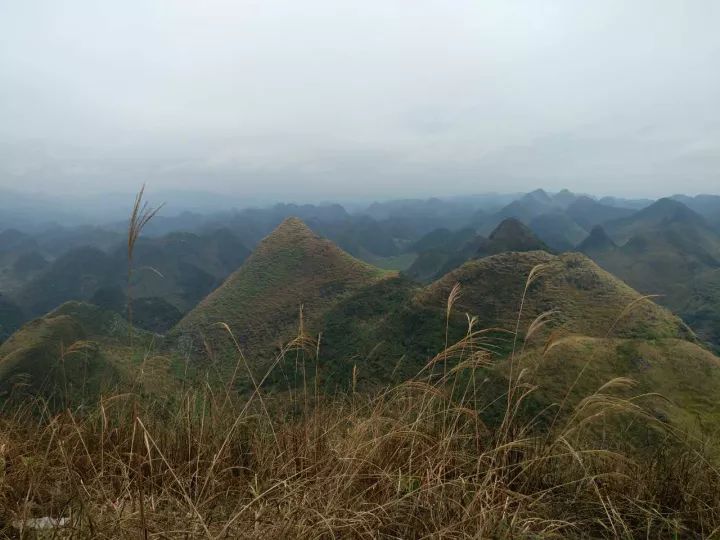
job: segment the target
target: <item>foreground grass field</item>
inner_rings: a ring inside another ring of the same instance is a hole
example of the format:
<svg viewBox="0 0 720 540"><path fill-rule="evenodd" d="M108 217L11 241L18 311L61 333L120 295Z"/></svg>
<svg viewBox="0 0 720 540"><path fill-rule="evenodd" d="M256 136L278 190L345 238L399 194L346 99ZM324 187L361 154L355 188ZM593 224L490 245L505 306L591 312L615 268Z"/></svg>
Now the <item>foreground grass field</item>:
<svg viewBox="0 0 720 540"><path fill-rule="evenodd" d="M321 395L315 356L318 344L301 333L276 359L275 365L293 366L301 383L282 393L265 393L262 379L253 375L240 355L235 373L252 378L255 392L242 399L233 392L233 379L222 386L193 387L149 403L133 391L109 396L75 409L52 414L41 400L26 400L0 414L0 533L9 537L33 537L41 523L48 538L525 538L554 537L659 538L715 537L720 530L720 475L714 465L716 448L677 432L649 413L645 403L655 397L634 395L631 379L615 378L579 397L555 403L540 415L528 415L525 404L538 391L529 368L509 360L506 391L489 403L488 381L480 376L490 361L484 332L470 328L466 337L434 357L416 378L366 395L353 392L335 396ZM482 421L489 407L502 411L494 425ZM567 385L567 396L579 385L577 377Z"/></svg>

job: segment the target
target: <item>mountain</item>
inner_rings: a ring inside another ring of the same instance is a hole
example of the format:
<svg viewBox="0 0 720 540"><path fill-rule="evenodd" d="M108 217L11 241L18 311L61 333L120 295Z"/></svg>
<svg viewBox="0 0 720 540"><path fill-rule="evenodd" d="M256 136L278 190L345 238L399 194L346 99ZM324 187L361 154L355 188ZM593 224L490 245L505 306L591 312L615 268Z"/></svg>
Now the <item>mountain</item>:
<svg viewBox="0 0 720 540"><path fill-rule="evenodd" d="M676 310L698 335L702 339L711 344L716 351L720 352L720 267L700 273L687 283L686 294L676 300Z"/></svg>
<svg viewBox="0 0 720 540"><path fill-rule="evenodd" d="M682 203L705 218L710 225L717 231L720 232L720 196L716 195L700 194L693 197L682 195L675 195L671 198Z"/></svg>
<svg viewBox="0 0 720 540"><path fill-rule="evenodd" d="M15 297L29 317L41 316L69 300L88 300L99 288L116 284L123 280L126 270L111 256L97 248L91 247L83 247L71 250L58 258L46 269L22 288Z"/></svg>
<svg viewBox="0 0 720 540"><path fill-rule="evenodd" d="M574 220L579 225L589 231L594 226L603 224L609 221L615 220L627 217L633 214L636 210L603 204L589 197L583 196L577 198L574 202L567 207L566 214Z"/></svg>
<svg viewBox="0 0 720 540"><path fill-rule="evenodd" d="M551 213L538 216L531 220L528 226L547 246L556 251L570 251L587 236L587 231L576 223L571 217L564 213Z"/></svg>
<svg viewBox="0 0 720 540"><path fill-rule="evenodd" d="M590 256L604 268L644 293L662 295L660 302L681 313L679 309L688 293L687 288L698 275L719 266L718 251L708 251L708 246L693 241L692 229L685 234L672 228L644 233L638 233L622 246L613 246L605 241L600 250L597 245L581 244L580 250Z"/></svg>
<svg viewBox="0 0 720 540"><path fill-rule="evenodd" d="M153 349L156 339L150 334L133 328L132 346L129 342L130 327L123 317L114 312L83 302L67 302L56 309L24 325L0 345L0 402L12 395L42 397L52 409L64 408L70 405L99 399L100 394L126 390L136 392L140 388L159 399L168 395L168 390L175 387L178 371L173 369L181 362L171 358L155 356Z"/></svg>
<svg viewBox="0 0 720 540"><path fill-rule="evenodd" d="M191 233L172 233L161 237L141 238L136 242L131 288L134 305L135 323L147 329L162 332L174 325L182 315L213 290L248 257L249 251L229 230L221 229L198 235ZM25 283L15 295L15 299L29 317L37 317L70 300L91 301L121 313L126 312L127 268L126 246L120 246L108 253L97 248L87 246L71 250L59 257Z"/></svg>
<svg viewBox="0 0 720 540"><path fill-rule="evenodd" d="M89 395L98 396L102 387L111 386L117 379L115 370L104 358L98 346L88 340L88 332L77 319L59 309L24 325L0 346L0 396L5 397L16 393L59 397L63 401L76 401Z"/></svg>
<svg viewBox="0 0 720 540"><path fill-rule="evenodd" d="M479 258L504 252L520 252L538 250L549 250L548 246L539 239L532 230L517 219L509 218L502 221L493 231L486 240L481 240L478 244L475 253L475 258Z"/></svg>
<svg viewBox="0 0 720 540"><path fill-rule="evenodd" d="M24 320L24 315L20 307L8 298L0 294L0 343L7 339L13 332L19 328Z"/></svg>
<svg viewBox="0 0 720 540"><path fill-rule="evenodd" d="M135 270L133 275L132 292L134 298L161 298L184 314L219 285L227 276L244 262L250 253L243 243L227 229L219 229L201 234L185 233L173 233L157 238L142 238L136 243L134 259ZM126 256L124 247L121 247L113 254L118 261L123 261Z"/></svg>
<svg viewBox="0 0 720 540"><path fill-rule="evenodd" d="M720 346L720 334L713 330L720 304L720 295L715 296L712 277L720 267L720 236L711 229L703 218L680 202L670 199L661 200L629 217L607 223L607 227L613 229L615 238L628 238L623 245L616 245L598 231L579 246L579 250L590 256L601 266L645 294L661 295L658 301L683 317L698 334L700 338L716 346Z"/></svg>
<svg viewBox="0 0 720 540"><path fill-rule="evenodd" d="M598 202L603 205L634 210L639 210L651 205L654 201L650 199L641 198L637 199L630 199L610 196L606 196L599 199Z"/></svg>
<svg viewBox="0 0 720 540"><path fill-rule="evenodd" d="M418 254L411 266L406 270L406 274L417 281L426 282L435 278L446 266L451 259L455 257L467 246L477 238L474 229L466 228L454 231L445 228L441 228L430 232L412 245L409 249Z"/></svg>
<svg viewBox="0 0 720 540"><path fill-rule="evenodd" d="M491 216L485 221L480 229L481 232L485 232L490 231L497 227L503 220L511 218L526 224L540 215L559 212L563 210L562 205L554 200L543 189L539 189L525 195L519 199L510 203L495 214Z"/></svg>
<svg viewBox="0 0 720 540"><path fill-rule="evenodd" d="M720 408L715 398L720 392L720 358L696 344L683 339L665 338L651 340L634 338L625 339L581 336L569 336L555 341L549 349L531 348L519 359L520 369L532 370L534 382L540 390L534 396L533 410L540 412L549 408L552 412L549 416L551 421L556 410L552 405L568 400L572 405L593 393L606 382L619 376L634 381L632 390L627 391L626 396L646 395L643 405L661 425L672 425L676 429L706 438L719 427L717 419ZM652 439L648 440L648 434L634 434L630 428L621 435L640 447L648 445L653 452ZM507 362L497 367L507 374Z"/></svg>
<svg viewBox="0 0 720 540"><path fill-rule="evenodd" d="M416 373L448 342L452 343L466 335L468 322L474 316L474 330L496 328L485 336L485 346L497 355L497 361L488 369L481 371L486 390L500 399L506 387L506 357L512 350L512 333L519 323L518 351L523 350L536 370L548 338L582 345L552 358L555 366L565 361L575 367L592 357L615 358L615 363L587 372L582 380L597 388L612 377L626 375L632 367L640 378L646 361L662 361L664 366L677 361L674 352L687 350L696 358L713 366L719 364L717 359L693 343L694 337L682 321L665 309L648 300L581 254L551 255L543 251L504 253L470 261L426 287L415 285L401 277L388 279L366 287L339 302L324 318L322 354L325 381L333 388L347 388L353 379L360 388L371 388L390 381L399 382ZM523 339L535 317L549 312L549 324L535 333L526 345ZM540 264L541 269L524 296L522 315L518 322L518 312L529 275ZM449 295L458 282L460 288L448 319L446 309ZM546 369L542 385L557 388L552 373ZM672 388L673 378L662 381L666 388ZM720 385L720 374L713 380L712 385ZM693 381L686 376L683 380L692 388ZM647 379L642 382L651 386L652 381Z"/></svg>
<svg viewBox="0 0 720 540"><path fill-rule="evenodd" d="M193 350L203 348L203 340L213 352L225 357L237 354L226 331L218 327L219 322L227 324L234 334L245 355L257 363L265 359L280 345L297 334L301 305L305 327L314 330L315 324L334 303L358 289L384 278L386 274L380 270L353 258L329 241L317 236L298 218L288 218L260 243L242 267L185 316L175 328L172 333Z"/></svg>
<svg viewBox="0 0 720 540"><path fill-rule="evenodd" d="M22 276L23 277L31 276L47 268L50 264L41 254L36 251L29 251L18 255L12 265L12 270L18 277Z"/></svg>
<svg viewBox="0 0 720 540"><path fill-rule="evenodd" d="M456 283L460 283L461 293L455 305L456 310L479 316L479 327L498 326L511 330L516 323L518 310L528 276L535 266L542 265L536 279L528 289L525 297L521 328L525 328L538 315L551 310L556 310L553 320L566 332L588 336L603 337L612 329L612 335L624 337L692 338L682 321L663 308L649 301L637 302L641 295L582 254L570 253L555 256L539 250L525 253L513 252L500 254L468 262L429 286L420 296L421 303L441 306ZM632 304L632 308L627 314L623 311Z"/></svg>
<svg viewBox="0 0 720 540"><path fill-rule="evenodd" d="M577 251L586 254L592 258L594 254L599 254L615 250L617 246L605 231L603 227L599 225L595 225L592 229L589 234L577 247Z"/></svg>
<svg viewBox="0 0 720 540"><path fill-rule="evenodd" d="M31 236L16 229L9 228L0 231L0 252L17 251L27 251L37 249L37 243Z"/></svg>
<svg viewBox="0 0 720 540"><path fill-rule="evenodd" d="M532 230L516 219L508 218L500 223L487 238L479 235L475 235L467 239L470 235L468 230L462 230L454 234L439 232L433 236L424 238L419 245L423 246L427 245L432 247L419 252L416 260L406 273L413 278L425 283L442 276L471 259L480 258L499 253L515 251L519 252L539 250L549 251L551 249L535 235ZM445 248L438 247L445 238ZM466 240L461 246L459 240Z"/></svg>
<svg viewBox="0 0 720 540"><path fill-rule="evenodd" d="M627 217L610 221L604 224L609 235L619 244L623 244L637 233L645 233L662 228L666 229L673 227L677 229L682 228L692 228L704 235L714 236L704 218L680 202L665 197Z"/></svg>
<svg viewBox="0 0 720 540"><path fill-rule="evenodd" d="M567 189L564 189L559 192L555 194L551 197L554 202L559 205L563 208L567 208L577 200L579 196L573 193Z"/></svg>

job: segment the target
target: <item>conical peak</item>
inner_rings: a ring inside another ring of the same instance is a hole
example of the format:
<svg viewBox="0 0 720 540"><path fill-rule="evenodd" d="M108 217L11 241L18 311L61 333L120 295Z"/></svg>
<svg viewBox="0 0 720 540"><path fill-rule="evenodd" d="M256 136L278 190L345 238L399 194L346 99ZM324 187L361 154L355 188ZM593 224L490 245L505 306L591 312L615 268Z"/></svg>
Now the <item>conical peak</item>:
<svg viewBox="0 0 720 540"><path fill-rule="evenodd" d="M489 239L496 239L521 236L534 236L528 227L518 220L514 218L507 218L502 221L493 231L490 235Z"/></svg>
<svg viewBox="0 0 720 540"><path fill-rule="evenodd" d="M597 225L592 228L589 234L578 247L579 251L584 251L588 249L609 248L616 247L616 245L609 236L605 230L601 225Z"/></svg>
<svg viewBox="0 0 720 540"><path fill-rule="evenodd" d="M313 232L302 220L296 217L288 217L283 221L264 239L263 243L279 243L293 242L293 243L311 240L318 240L321 238Z"/></svg>

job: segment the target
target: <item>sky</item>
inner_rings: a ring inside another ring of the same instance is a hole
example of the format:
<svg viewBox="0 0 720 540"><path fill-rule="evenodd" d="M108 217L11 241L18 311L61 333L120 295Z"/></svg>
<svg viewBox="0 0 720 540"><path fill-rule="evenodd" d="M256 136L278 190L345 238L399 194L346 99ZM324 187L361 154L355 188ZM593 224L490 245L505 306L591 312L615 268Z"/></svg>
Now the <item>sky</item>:
<svg viewBox="0 0 720 540"><path fill-rule="evenodd" d="M156 189L206 191L257 198L299 200L404 197L569 188L581 192L627 196L660 196L675 193L720 193L720 3L714 0L525 0L125 0L118 2L90 0L0 0L0 187L17 191L72 194L134 191L144 181Z"/></svg>

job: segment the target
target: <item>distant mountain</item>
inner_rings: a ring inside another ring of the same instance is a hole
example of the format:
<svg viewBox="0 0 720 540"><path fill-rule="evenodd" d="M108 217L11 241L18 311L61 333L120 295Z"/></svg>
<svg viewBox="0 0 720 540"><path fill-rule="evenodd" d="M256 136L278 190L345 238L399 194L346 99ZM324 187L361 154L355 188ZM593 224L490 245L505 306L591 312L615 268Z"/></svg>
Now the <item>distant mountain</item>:
<svg viewBox="0 0 720 540"><path fill-rule="evenodd" d="M511 218L516 219L524 223L528 223L534 218L543 214L555 212L562 210L562 205L554 200L543 190L539 189L525 195L521 198L510 203L498 212L486 223L486 227L494 228L505 219Z"/></svg>
<svg viewBox="0 0 720 540"><path fill-rule="evenodd" d="M24 320L24 316L20 307L8 298L0 294L0 343L7 339L12 333L20 327Z"/></svg>
<svg viewBox="0 0 720 540"><path fill-rule="evenodd" d="M21 305L29 317L38 317L54 309L68 300L88 300L99 288L121 282L124 278L125 270L116 259L99 249L92 247L82 247L69 251L60 257L34 279L27 283L16 295L17 302Z"/></svg>
<svg viewBox="0 0 720 540"><path fill-rule="evenodd" d="M36 251L29 251L18 255L12 265L13 272L19 277L26 277L31 276L43 270L48 267L50 263L39 253Z"/></svg>
<svg viewBox="0 0 720 540"><path fill-rule="evenodd" d="M70 227L53 226L33 235L38 247L38 251L45 256L58 257L72 250L85 247L92 247L104 251L108 251L126 239L127 231L123 230L122 232L109 230L103 227L82 225L84 226Z"/></svg>
<svg viewBox="0 0 720 540"><path fill-rule="evenodd" d="M689 228L677 228L670 226L664 229L655 229L648 232L638 233L623 245L616 246L600 238L589 239L580 246L580 250L590 256L601 266L619 277L643 293L663 295L659 301L682 314L681 307L688 295L688 287L698 275L720 265L720 253L706 237Z"/></svg>
<svg viewBox="0 0 720 540"><path fill-rule="evenodd" d="M552 196L552 200L556 203L560 205L561 207L566 208L572 204L577 200L578 196L567 189L564 189L559 192L553 195Z"/></svg>
<svg viewBox="0 0 720 540"><path fill-rule="evenodd" d="M412 245L409 249L417 253L417 257L406 273L409 277L422 282L426 282L435 278L447 265L450 260L458 256L462 257L471 256L472 253L465 254L467 250L474 252L474 248L463 251L466 247L473 245L477 238L474 229L468 228L452 231L442 228L430 232Z"/></svg>
<svg viewBox="0 0 720 540"><path fill-rule="evenodd" d="M418 258L406 273L415 279L425 282L435 279L458 267L469 260L505 252L514 251L520 252L538 250L550 250L550 248L535 235L532 230L516 219L509 218L502 221L487 238L477 235L470 236L468 230L463 230L455 235L449 232L437 232L433 237L425 237L419 245L430 245L428 249L419 252ZM444 237L446 248L439 247ZM462 245L459 239L466 240Z"/></svg>
<svg viewBox="0 0 720 540"><path fill-rule="evenodd" d="M37 243L33 238L33 237L18 230L10 228L0 231L0 253L4 252L17 251L23 252L37 249Z"/></svg>
<svg viewBox="0 0 720 540"><path fill-rule="evenodd" d="M549 250L548 246L536 236L532 230L517 219L509 218L502 221L489 236L486 240L483 239L478 242L474 258L479 258L505 252L521 252L539 250Z"/></svg>
<svg viewBox="0 0 720 540"><path fill-rule="evenodd" d="M642 198L634 199L622 198L620 197L606 196L599 199L598 202L603 205L634 210L639 210L648 206L655 202L651 199Z"/></svg>
<svg viewBox="0 0 720 540"><path fill-rule="evenodd" d="M184 343L196 351L208 345L214 353L226 358L238 354L229 335L217 324L225 322L233 332L244 354L258 363L274 353L273 347L279 346L298 332L301 305L306 329L314 329L316 323L336 302L360 288L370 285L385 276L383 272L352 257L327 240L316 235L298 218L288 218L260 243L242 267L185 316L172 332Z"/></svg>
<svg viewBox="0 0 720 540"><path fill-rule="evenodd" d="M643 233L660 228L677 227L689 227L699 231L710 231L707 222L698 214L680 202L667 198L663 198L635 213L627 217L607 222L605 226L608 233L617 243L622 244L638 233Z"/></svg>
<svg viewBox="0 0 720 540"><path fill-rule="evenodd" d="M667 306L687 320L700 337L716 346L720 346L720 334L712 330L720 301L720 294L715 296L711 277L720 266L720 235L714 232L703 218L680 202L670 199L661 199L652 205L626 218L610 222L606 225L617 240L626 239L624 244L616 245L601 230L596 230L579 246L580 250L590 256L600 265L643 293L661 295L657 301Z"/></svg>
<svg viewBox="0 0 720 540"><path fill-rule="evenodd" d="M715 230L720 232L720 196L716 195L701 194L693 197L682 195L675 195L671 198L682 203L705 218L707 221Z"/></svg>
<svg viewBox="0 0 720 540"><path fill-rule="evenodd" d="M606 232L602 226L597 225L592 228L589 234L577 247L577 251L585 254L591 257L595 254L605 253L606 252L615 250L617 246Z"/></svg>
<svg viewBox="0 0 720 540"><path fill-rule="evenodd" d="M585 229L588 230L597 225L601 225L609 221L615 220L627 217L633 214L635 210L627 208L617 207L603 204L589 197L580 196L574 202L567 207L566 214L574 220L579 225Z"/></svg>
<svg viewBox="0 0 720 540"><path fill-rule="evenodd" d="M418 253L429 250L436 250L455 251L461 248L476 236L475 231L471 228L466 228L452 231L446 228L440 228L432 231L424 236L412 245L409 249Z"/></svg>
<svg viewBox="0 0 720 540"><path fill-rule="evenodd" d="M587 231L565 213L551 213L547 214L543 214L532 219L529 224L529 228L544 242L553 250L558 251L570 251L587 236Z"/></svg>
<svg viewBox="0 0 720 540"><path fill-rule="evenodd" d="M132 285L132 295L137 298L154 297L163 298L183 313L193 307L245 261L250 252L238 238L227 229L221 229L200 235L189 233L173 233L157 238L140 238L135 249L135 268ZM113 254L118 261L123 261L126 257L124 246L120 248Z"/></svg>
<svg viewBox="0 0 720 540"><path fill-rule="evenodd" d="M135 324L157 331L167 330L187 311L219 285L228 275L242 264L249 254L249 250L229 230L221 229L201 235L189 233L173 233L162 237L140 238L135 247L133 276L131 283L132 296L135 300ZM127 256L125 246L120 246L108 253L95 247L84 247L73 249L59 257L24 284L15 295L15 299L29 317L37 317L70 300L91 301L125 314L127 281Z"/></svg>

